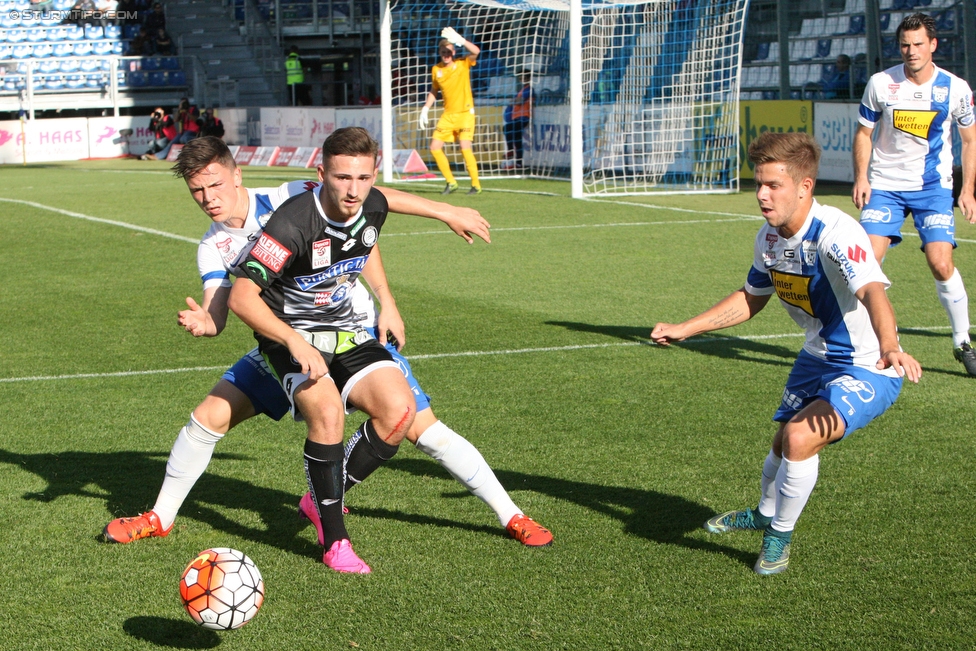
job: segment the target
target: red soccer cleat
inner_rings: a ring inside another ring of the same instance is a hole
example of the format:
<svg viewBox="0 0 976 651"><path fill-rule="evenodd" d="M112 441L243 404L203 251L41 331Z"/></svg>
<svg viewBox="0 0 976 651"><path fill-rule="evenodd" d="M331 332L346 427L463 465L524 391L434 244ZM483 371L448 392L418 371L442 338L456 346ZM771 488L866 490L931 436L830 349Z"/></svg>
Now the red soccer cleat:
<svg viewBox="0 0 976 651"><path fill-rule="evenodd" d="M153 510L135 517L117 518L106 525L103 531L103 536L106 542L124 544L150 537L166 537L172 529L173 525L163 531L158 515Z"/></svg>
<svg viewBox="0 0 976 651"><path fill-rule="evenodd" d="M506 527L506 531L511 537L527 546L538 547L551 545L553 541L553 537L551 532L523 514L518 514L511 519Z"/></svg>

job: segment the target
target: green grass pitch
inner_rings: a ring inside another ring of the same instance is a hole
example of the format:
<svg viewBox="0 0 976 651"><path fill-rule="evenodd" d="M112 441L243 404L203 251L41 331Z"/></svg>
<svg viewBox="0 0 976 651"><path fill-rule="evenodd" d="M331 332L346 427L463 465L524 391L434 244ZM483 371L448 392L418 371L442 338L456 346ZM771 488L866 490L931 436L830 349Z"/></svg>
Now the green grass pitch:
<svg viewBox="0 0 976 651"><path fill-rule="evenodd" d="M209 224L164 163L105 161L3 168L0 202L4 278L0 292L0 649L460 649L972 649L976 599L972 497L976 492L975 383L952 358L947 321L915 237L891 251L886 266L904 347L923 364L924 374L880 420L822 454L820 481L796 531L790 572L765 579L751 572L760 543L757 535L710 536L700 526L713 513L754 504L782 386L803 337L776 302L749 323L663 350L646 344L655 322L684 320L743 284L760 219L749 188L737 195L627 197L598 201L572 201L567 183L486 180L484 195L447 200L478 208L493 226L492 244L466 244L434 221L392 216L380 240L391 284L408 329L406 353L441 419L478 446L519 505L556 535L552 548L530 550L507 538L492 512L408 443L393 461L348 495L348 528L373 575L343 577L324 568L312 527L302 527L294 510L305 483L301 459L304 425L257 418L227 435L168 537L121 546L99 542L106 521L152 507L171 443L191 411L228 366L253 345L250 332L235 318L217 339L193 339L175 324L186 296L200 297L194 246ZM200 551L213 546L237 547L254 559L267 581L267 600L253 621L238 631L218 634L193 626L178 601L181 569ZM976 227L958 219L956 261L972 292L976 291ZM274 186L304 172L244 168L246 185ZM820 200L853 213L847 187L820 187ZM435 200L441 184L408 186Z"/></svg>

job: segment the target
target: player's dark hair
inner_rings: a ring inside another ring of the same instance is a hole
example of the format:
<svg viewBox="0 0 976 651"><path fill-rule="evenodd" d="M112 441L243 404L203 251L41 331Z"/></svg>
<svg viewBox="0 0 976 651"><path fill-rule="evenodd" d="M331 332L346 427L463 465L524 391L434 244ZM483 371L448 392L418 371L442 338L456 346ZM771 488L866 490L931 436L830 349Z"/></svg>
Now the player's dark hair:
<svg viewBox="0 0 976 651"><path fill-rule="evenodd" d="M937 35L936 28L936 22L931 16L921 13L914 13L904 18L896 30L896 42L900 42L902 33L906 31L916 31L924 28L929 39L935 39Z"/></svg>
<svg viewBox="0 0 976 651"><path fill-rule="evenodd" d="M798 184L805 178L816 180L820 157L821 149L813 137L808 134L799 132L783 133L765 132L751 142L748 149L749 160L756 166L769 163L783 163L793 181Z"/></svg>
<svg viewBox="0 0 976 651"><path fill-rule="evenodd" d="M360 127L345 127L336 130L329 136L325 140L322 147L322 153L323 167L328 169L331 158L335 156L372 156L374 164L378 154L379 145L370 135L368 131Z"/></svg>
<svg viewBox="0 0 976 651"><path fill-rule="evenodd" d="M197 174L213 163L217 163L232 170L236 168L236 163L229 149L222 139L212 136L203 136L192 139L185 144L178 155L176 163L171 169L176 177L186 179Z"/></svg>

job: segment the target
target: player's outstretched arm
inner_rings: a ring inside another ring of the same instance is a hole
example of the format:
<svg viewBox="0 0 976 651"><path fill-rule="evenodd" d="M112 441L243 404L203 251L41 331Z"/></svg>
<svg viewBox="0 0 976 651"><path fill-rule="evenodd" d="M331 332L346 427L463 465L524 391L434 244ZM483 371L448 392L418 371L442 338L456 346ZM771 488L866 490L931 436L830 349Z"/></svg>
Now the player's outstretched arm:
<svg viewBox="0 0 976 651"><path fill-rule="evenodd" d="M476 235L490 244L490 225L480 214L477 210L434 201L389 187L374 186L386 197L391 212L435 219L443 222L454 232L469 243L473 242L472 235Z"/></svg>
<svg viewBox="0 0 976 651"><path fill-rule="evenodd" d="M405 327L390 289L380 253L378 243L373 248L361 273L362 277L367 283L381 305L377 326L380 343L384 345L392 338L392 342L399 352L405 344Z"/></svg>
<svg viewBox="0 0 976 651"><path fill-rule="evenodd" d="M866 307L872 326L879 340L881 355L875 367L881 370L893 367L901 377L906 377L917 384L922 372L920 365L911 355L902 351L898 341L895 315L883 283L873 282L865 285L854 294Z"/></svg>
<svg viewBox="0 0 976 651"><path fill-rule="evenodd" d="M227 300L231 288L223 287L212 287L204 290L202 307L191 297L187 297L186 302L189 308L178 313L178 324L195 337L211 337L219 335L225 327L228 311Z"/></svg>
<svg viewBox="0 0 976 651"><path fill-rule="evenodd" d="M481 52L480 48L464 38L451 27L447 27L441 30L441 37L448 40L457 47L464 47L468 53L468 58L475 58Z"/></svg>
<svg viewBox="0 0 976 651"><path fill-rule="evenodd" d="M771 296L767 295L758 296L748 293L745 288L737 290L706 311L679 324L657 323L649 336L656 345L666 346L675 341L681 341L695 335L733 326L748 320L764 308Z"/></svg>
<svg viewBox="0 0 976 651"><path fill-rule="evenodd" d="M242 277L235 281L228 297L228 305L235 314L256 333L286 346L302 369L303 373L309 374L311 380L318 380L329 372L322 355L314 347L309 344L290 326L277 318L260 296L261 288L248 278Z"/></svg>
<svg viewBox="0 0 976 651"><path fill-rule="evenodd" d="M965 218L971 223L976 224L976 197L973 196L976 189L976 126L971 126L967 128L958 128L962 144L961 154L963 179L958 204Z"/></svg>
<svg viewBox="0 0 976 651"><path fill-rule="evenodd" d="M871 189L868 179L868 171L873 147L872 138L873 129L859 124L853 143L853 161L854 183L852 191L852 200L857 209L861 209L870 201Z"/></svg>

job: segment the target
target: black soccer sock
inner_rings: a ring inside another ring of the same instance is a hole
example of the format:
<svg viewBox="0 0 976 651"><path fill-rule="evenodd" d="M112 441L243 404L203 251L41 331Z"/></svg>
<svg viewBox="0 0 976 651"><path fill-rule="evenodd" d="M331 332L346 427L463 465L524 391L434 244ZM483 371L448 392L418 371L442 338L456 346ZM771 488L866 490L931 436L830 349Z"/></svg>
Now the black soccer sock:
<svg viewBox="0 0 976 651"><path fill-rule="evenodd" d="M361 482L384 463L393 457L398 450L399 445L391 445L381 440L370 420L366 420L356 432L346 445L345 480L345 490L349 490L353 486Z"/></svg>
<svg viewBox="0 0 976 651"><path fill-rule="evenodd" d="M329 549L335 541L349 538L344 524L342 511L344 490L343 485L343 448L341 444L321 444L306 440L304 450L304 458L306 474L310 491L318 509L323 529L325 549Z"/></svg>

